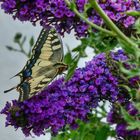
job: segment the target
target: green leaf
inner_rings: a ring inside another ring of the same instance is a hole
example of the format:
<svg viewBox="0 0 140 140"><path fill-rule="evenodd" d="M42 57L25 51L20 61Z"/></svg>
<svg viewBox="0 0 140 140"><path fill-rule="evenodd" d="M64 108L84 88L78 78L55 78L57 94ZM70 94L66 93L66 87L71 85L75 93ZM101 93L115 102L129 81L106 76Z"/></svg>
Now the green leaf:
<svg viewBox="0 0 140 140"><path fill-rule="evenodd" d="M84 5L84 12L87 13L87 11L91 9L92 7L93 6L89 3L88 3Z"/></svg>
<svg viewBox="0 0 140 140"><path fill-rule="evenodd" d="M68 46L67 47L68 52L67 53L64 57L64 63L68 65L69 66L72 62L72 55L70 50Z"/></svg>
<svg viewBox="0 0 140 140"><path fill-rule="evenodd" d="M68 73L66 77L66 81L70 79L73 74L75 69L76 69L79 59L79 56L76 56L72 61L71 65L69 66Z"/></svg>
<svg viewBox="0 0 140 140"><path fill-rule="evenodd" d="M113 49L118 46L118 40L116 38L112 37L109 36L100 32L94 33L93 31L91 32L90 33L88 39L89 44L88 45L95 50L95 54L96 53L106 52Z"/></svg>
<svg viewBox="0 0 140 140"><path fill-rule="evenodd" d="M85 51L81 51L80 53L80 57L87 57L87 55Z"/></svg>
<svg viewBox="0 0 140 140"><path fill-rule="evenodd" d="M140 19L139 17L135 23L134 28L135 30L136 28L136 33L139 34L140 34Z"/></svg>
<svg viewBox="0 0 140 140"><path fill-rule="evenodd" d="M15 43L19 43L22 36L22 34L20 33L16 33L15 38L14 36L14 41Z"/></svg>
<svg viewBox="0 0 140 140"><path fill-rule="evenodd" d="M140 16L140 11L129 11L127 12L124 13L131 16Z"/></svg>
<svg viewBox="0 0 140 140"><path fill-rule="evenodd" d="M129 123L135 121L135 119L130 115L129 114L123 107L121 107L121 111L124 119Z"/></svg>
<svg viewBox="0 0 140 140"><path fill-rule="evenodd" d="M70 2L69 5L70 3L69 7L72 11L73 10L76 8L75 2Z"/></svg>
<svg viewBox="0 0 140 140"><path fill-rule="evenodd" d="M55 137L56 138L50 139L53 140L107 140L107 138L108 136L115 137L116 135L115 131L111 129L110 125L101 121L101 117L100 119L97 115L91 113L91 114L88 115L88 120L89 118L88 122L84 122L80 120L77 120L77 122L79 126L76 130L72 130L68 127Z"/></svg>
<svg viewBox="0 0 140 140"><path fill-rule="evenodd" d="M95 135L91 134L93 133L88 133L87 136L86 134L82 140L95 140Z"/></svg>
<svg viewBox="0 0 140 140"><path fill-rule="evenodd" d="M12 49L14 48L10 46L6 46L6 48L10 51L14 50Z"/></svg>
<svg viewBox="0 0 140 140"><path fill-rule="evenodd" d="M76 47L71 51L74 52L79 52L81 49L81 45L80 45Z"/></svg>
<svg viewBox="0 0 140 140"><path fill-rule="evenodd" d="M136 121L136 120L132 122L129 122L130 127L129 125L127 128L129 130L140 129L140 121Z"/></svg>
<svg viewBox="0 0 140 140"><path fill-rule="evenodd" d="M81 45L79 45L79 46L73 49L72 52L78 52L81 58L82 57L87 57L87 55L85 51L85 50L87 46Z"/></svg>
<svg viewBox="0 0 140 140"><path fill-rule="evenodd" d="M121 71L122 72L127 75L127 78L130 78L135 76L139 76L140 74L140 69L138 68L133 69L129 70L124 67L122 63L118 62L119 66L119 67ZM134 64L134 63L133 62L133 64Z"/></svg>
<svg viewBox="0 0 140 140"><path fill-rule="evenodd" d="M72 57L70 52L68 52L64 57L64 63L70 65L72 61Z"/></svg>
<svg viewBox="0 0 140 140"><path fill-rule="evenodd" d="M104 126L100 128L99 128L96 133L95 136L95 140L107 140L108 134L108 133L110 129L108 126Z"/></svg>
<svg viewBox="0 0 140 140"><path fill-rule="evenodd" d="M6 48L10 51L20 52L20 50L16 49L11 46L6 46Z"/></svg>
<svg viewBox="0 0 140 140"><path fill-rule="evenodd" d="M26 37L25 35L20 43L21 46L19 46L23 48L23 46L27 38Z"/></svg>
<svg viewBox="0 0 140 140"><path fill-rule="evenodd" d="M31 37L29 43L31 48L34 44L34 37L33 36Z"/></svg>

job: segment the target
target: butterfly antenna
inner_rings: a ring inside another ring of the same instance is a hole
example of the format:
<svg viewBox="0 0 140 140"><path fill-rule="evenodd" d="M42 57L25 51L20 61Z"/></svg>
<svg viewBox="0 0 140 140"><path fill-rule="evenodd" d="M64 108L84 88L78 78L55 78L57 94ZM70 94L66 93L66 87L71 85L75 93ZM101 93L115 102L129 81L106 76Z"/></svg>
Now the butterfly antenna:
<svg viewBox="0 0 140 140"><path fill-rule="evenodd" d="M16 89L16 87L13 87L9 89L4 91L4 93L10 92L12 90Z"/></svg>
<svg viewBox="0 0 140 140"><path fill-rule="evenodd" d="M20 76L20 72L10 78L11 79L17 76Z"/></svg>

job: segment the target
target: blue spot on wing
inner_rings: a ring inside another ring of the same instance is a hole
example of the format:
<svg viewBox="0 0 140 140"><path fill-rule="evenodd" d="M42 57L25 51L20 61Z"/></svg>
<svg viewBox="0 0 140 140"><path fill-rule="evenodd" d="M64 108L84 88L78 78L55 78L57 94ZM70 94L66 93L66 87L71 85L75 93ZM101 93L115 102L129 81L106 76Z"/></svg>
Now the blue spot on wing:
<svg viewBox="0 0 140 140"><path fill-rule="evenodd" d="M32 72L30 69L27 69L23 71L23 77L26 78L31 76Z"/></svg>

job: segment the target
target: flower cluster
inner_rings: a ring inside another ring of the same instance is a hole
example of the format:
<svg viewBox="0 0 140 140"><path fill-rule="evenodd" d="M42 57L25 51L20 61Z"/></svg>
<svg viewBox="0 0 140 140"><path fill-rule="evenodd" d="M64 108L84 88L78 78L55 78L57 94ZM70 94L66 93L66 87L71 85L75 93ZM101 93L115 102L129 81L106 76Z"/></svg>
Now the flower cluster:
<svg viewBox="0 0 140 140"><path fill-rule="evenodd" d="M128 130L128 125L120 111L119 108L118 108L114 106L110 111L108 114L107 121L111 124L117 124L116 127L116 132L118 136L118 137L127 138L131 138L136 139L134 138L140 135L140 130L136 129L132 130ZM124 106L124 107L129 114L130 115L134 117L135 115L135 117L138 116L139 112L138 111L131 102L127 102Z"/></svg>
<svg viewBox="0 0 140 140"><path fill-rule="evenodd" d="M38 21L40 21L40 24L45 27L49 26L49 25L53 26L57 29L59 33L63 35L65 31L66 32L69 33L73 28L78 36L83 36L87 34L87 30L88 26L85 22L81 20L71 11L69 9L66 5L64 1L65 0L36 0L32 1L26 0L0 0L2 9L4 9L6 13L12 14L14 18L17 18L22 21L29 21L33 23L34 24ZM140 8L140 4L138 0L126 0L128 1L122 0L98 0L98 1L100 5L109 17L118 25L123 28L127 28L132 26L135 22L135 18L130 16L128 16L124 13L127 11L134 10L139 10ZM98 25L102 25L103 23L102 19L99 16L93 9L94 8L90 8L87 12L88 18L90 21ZM76 0L76 5L79 12L82 13L84 10L84 6L89 2L86 0Z"/></svg>
<svg viewBox="0 0 140 140"><path fill-rule="evenodd" d="M6 115L6 126L11 125L17 128L21 127L23 132L27 136L33 133L38 136L44 134L46 129L50 129L53 134L57 134L57 133L65 128L65 126L69 126L73 129L78 127L76 120L79 119L85 121L88 119L88 114L91 113L92 109L97 107L99 102L100 101L105 99L111 102L119 102L125 101L126 98L129 98L125 92L122 93L119 91L118 80L119 77L115 77L110 71L110 69L107 63L107 56L105 53L101 53L93 58L91 61L87 62L85 67L76 69L75 73L69 81L65 82L63 77L53 82L45 89L37 95L29 99L22 102L15 101L11 104L9 102L1 112L1 113ZM114 58L120 61L124 61L127 58L122 50L111 53ZM123 95L120 100L121 93ZM116 61L115 59L111 62ZM124 95L124 101L123 97Z"/></svg>

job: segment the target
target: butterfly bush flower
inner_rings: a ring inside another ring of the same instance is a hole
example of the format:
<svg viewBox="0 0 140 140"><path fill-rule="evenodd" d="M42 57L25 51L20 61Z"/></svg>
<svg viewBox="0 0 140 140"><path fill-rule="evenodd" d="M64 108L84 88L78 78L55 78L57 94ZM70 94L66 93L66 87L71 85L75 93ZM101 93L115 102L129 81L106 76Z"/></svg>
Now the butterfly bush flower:
<svg viewBox="0 0 140 140"><path fill-rule="evenodd" d="M121 114L120 110L114 106L113 106L109 113L108 114L107 121L111 124L116 124L116 132L118 136L118 137L125 138L129 138L129 139L131 138L136 139L134 138L140 135L140 130L136 129L132 130L128 130L127 126L128 127L129 126ZM137 122L139 118L140 121L140 117L138 117L139 113L137 109L136 109L132 103L133 102L128 102L126 103L124 104L126 105L123 105L126 110L129 114L130 115L133 117L135 116L135 119L137 116L137 120L136 118Z"/></svg>
<svg viewBox="0 0 140 140"><path fill-rule="evenodd" d="M118 106L117 104L113 104L111 109L108 114L107 119L108 122L113 125L114 123L116 126L116 132L118 136L118 137L126 139L128 138L129 139L133 138L132 139L138 138L139 135L140 137L140 130L136 129L132 130L128 130L127 126L128 127L129 126L127 122L125 120L122 114L121 113L120 109L116 106ZM140 120L139 113L139 112L130 100L125 100L125 102L124 103L124 99L123 100L123 102L119 102L122 107L127 111L130 116L134 117L137 121ZM139 89L140 78L139 76L135 76L131 78L129 78L128 86L134 89ZM121 60L126 60L128 59L126 55L126 59L123 55L119 55L119 57L113 53L112 55L113 59L118 61L121 57ZM124 63L125 68L129 70L135 68L135 65L129 65L128 63ZM124 96L126 95L122 96L124 97L122 98L125 98ZM124 84L126 84L125 82Z"/></svg>
<svg viewBox="0 0 140 140"><path fill-rule="evenodd" d="M73 28L78 36L85 36L87 33L88 25L83 21L79 18L71 11L69 9L66 5L64 1L65 0L35 0L31 1L27 0L0 0L1 4L1 8L7 13L13 15L14 18L17 18L22 21L29 21L33 23L34 25L38 20L43 27L47 27L50 25L55 27L62 36L65 32L69 33ZM135 22L136 19L134 17L126 15L125 12L128 11L136 10L140 10L140 4L138 0L98 0L98 2L102 8L111 19L118 25L122 28L126 29L131 27ZM91 8L92 9L88 9L87 14L89 20L94 23L98 25L103 25L103 21L102 20L96 12ZM88 2L88 0L76 0L76 5L79 12L81 13L84 11L84 7Z"/></svg>
<svg viewBox="0 0 140 140"><path fill-rule="evenodd" d="M107 64L111 56L111 60L112 64L116 61L125 62L128 58L121 49L117 52L112 52L111 55L106 55L104 52L94 57L91 61L87 62L84 68L80 68L76 69L75 73L69 81L64 81L64 78L61 78L51 83L47 88L42 91L37 95L29 99L22 102L19 102L15 100L11 103L7 102L6 107L0 112L6 115L6 126L11 125L16 128L21 128L24 134L28 136L33 133L38 136L44 134L47 129L51 130L52 134L56 134L61 131L67 126L70 126L71 129L75 129L79 126L76 121L78 119L85 121L89 120L88 119L88 114L92 112L92 109L97 107L99 102L102 100L107 100L113 103L116 102L125 103L129 98L127 92L121 92L119 86L119 76L114 76L111 71L112 67Z"/></svg>
<svg viewBox="0 0 140 140"><path fill-rule="evenodd" d="M107 117L107 121L111 124L113 125L114 123L116 126L116 131L117 135L119 138L130 139L138 139L140 135L140 130L138 129L128 130L129 123L128 125L127 121L124 118L121 112L119 106L118 108L118 104L114 103L116 104L112 104L112 108L109 112ZM126 98L129 100L124 100L126 94L123 95L123 97L120 93L121 97L119 101L119 104L127 111L129 115L135 119L136 121L140 120L139 113L140 115L140 113L129 99L130 98ZM129 78L128 84L127 82L123 82L123 84L128 86L132 89L136 89L139 90L140 77L139 76L135 76L131 78ZM121 60L126 60L128 59L127 56L125 58L124 55L119 55L119 57L114 53L112 53L112 58L118 62L121 57ZM129 70L135 68L135 65L131 65L126 62L124 62L124 67ZM126 91L123 89L125 94ZM119 90L122 92L122 89ZM121 102L121 98L123 99ZM137 94L139 94L138 92ZM137 100L137 97L136 98Z"/></svg>

